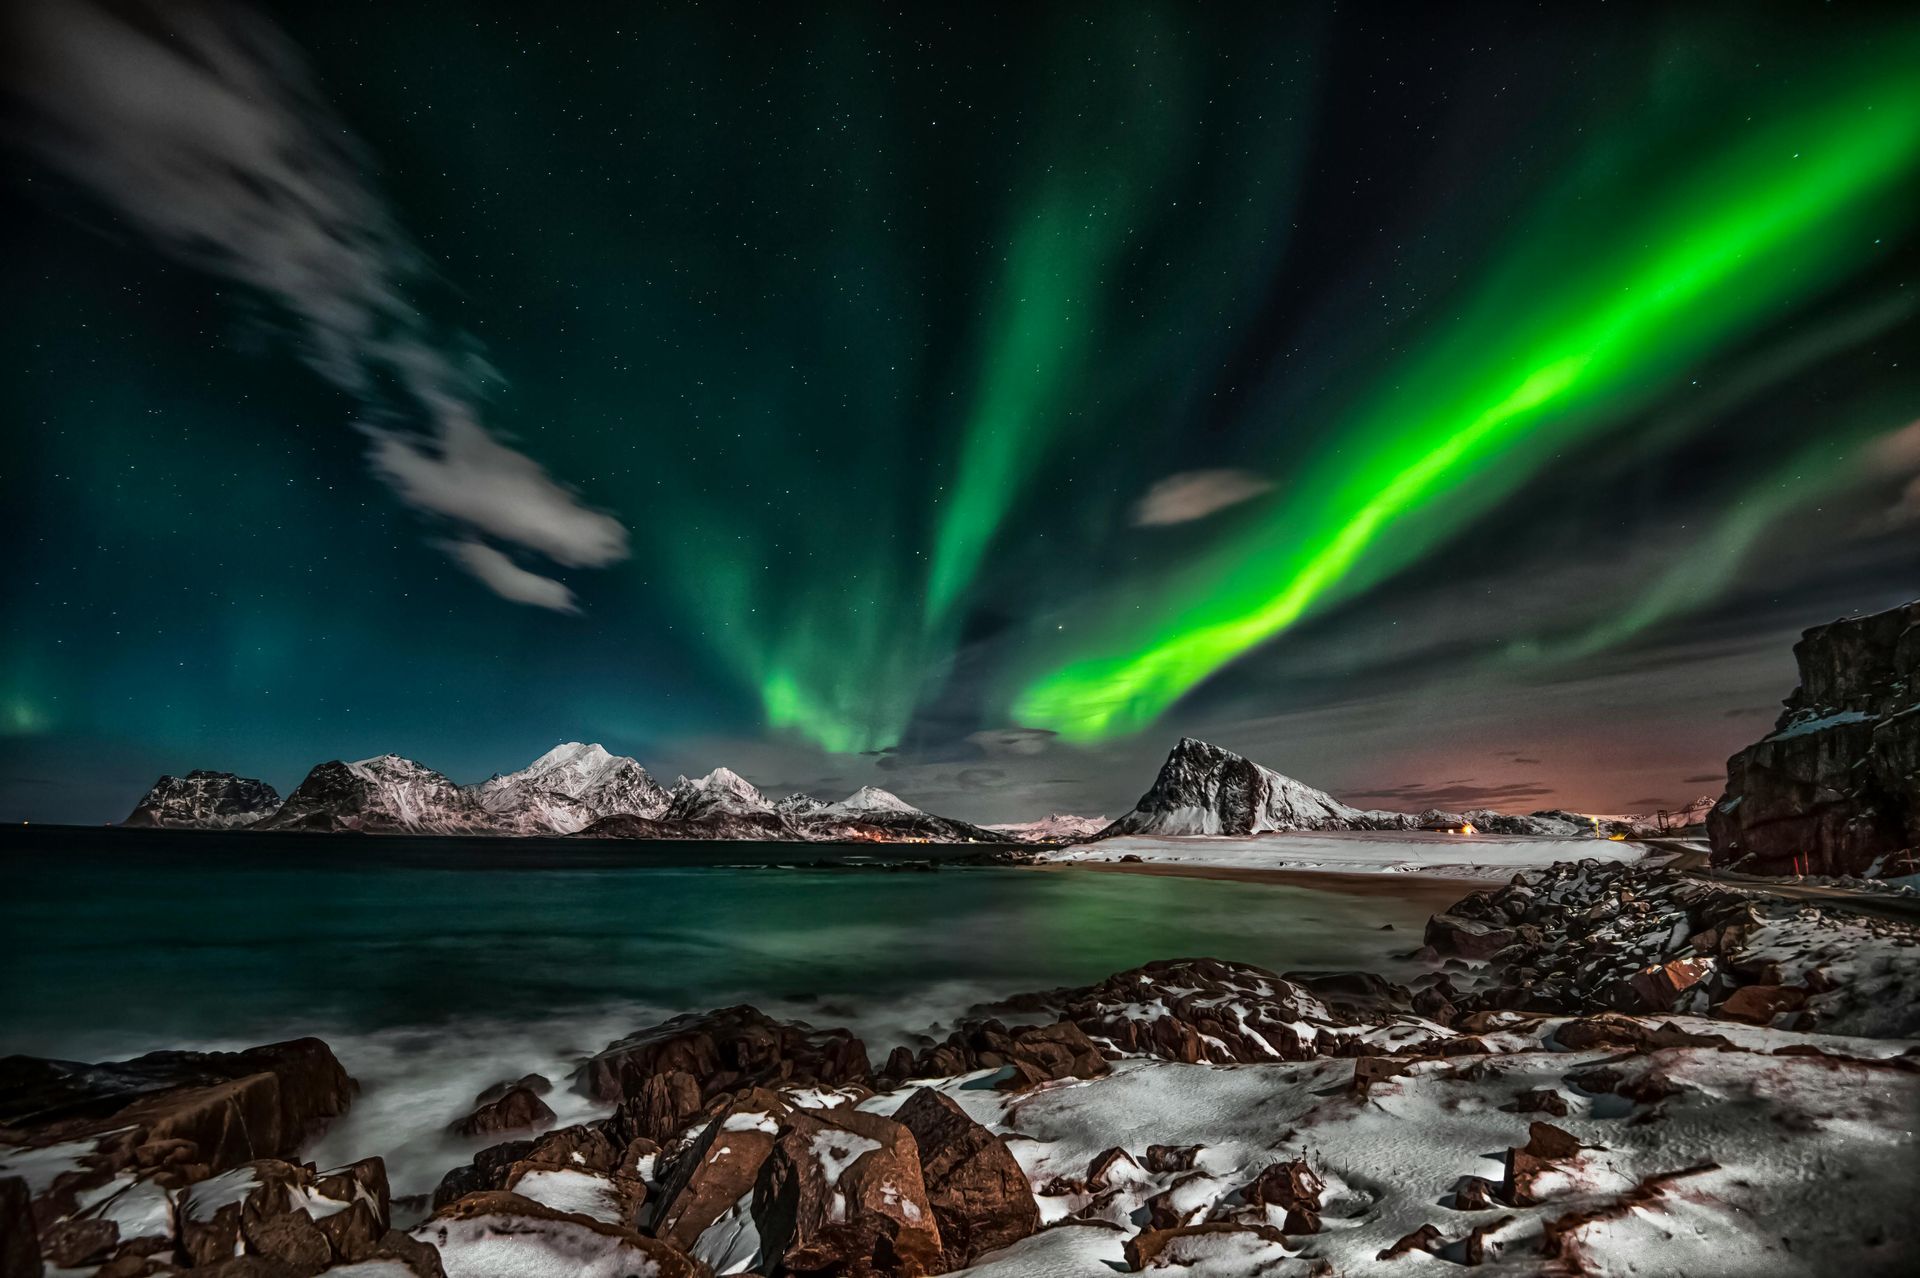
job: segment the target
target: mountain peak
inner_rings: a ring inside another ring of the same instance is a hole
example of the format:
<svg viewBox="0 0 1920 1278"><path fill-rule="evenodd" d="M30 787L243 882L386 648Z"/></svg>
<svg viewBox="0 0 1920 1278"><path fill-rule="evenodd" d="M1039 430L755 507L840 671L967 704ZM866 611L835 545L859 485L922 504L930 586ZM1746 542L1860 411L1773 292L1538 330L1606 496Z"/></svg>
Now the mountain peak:
<svg viewBox="0 0 1920 1278"><path fill-rule="evenodd" d="M1277 830L1347 828L1369 824L1370 817L1318 790L1254 763L1240 755L1192 737L1182 737L1169 754L1151 788L1131 811L1103 831L1103 835L1140 834L1171 835L1247 835Z"/></svg>
<svg viewBox="0 0 1920 1278"><path fill-rule="evenodd" d="M847 798L831 806L836 810L844 812L889 812L907 814L921 814L921 810L907 803L890 792L871 786L863 786Z"/></svg>
<svg viewBox="0 0 1920 1278"><path fill-rule="evenodd" d="M535 760L525 771L535 773L571 766L596 768L615 758L604 747L597 743L564 742L554 747Z"/></svg>

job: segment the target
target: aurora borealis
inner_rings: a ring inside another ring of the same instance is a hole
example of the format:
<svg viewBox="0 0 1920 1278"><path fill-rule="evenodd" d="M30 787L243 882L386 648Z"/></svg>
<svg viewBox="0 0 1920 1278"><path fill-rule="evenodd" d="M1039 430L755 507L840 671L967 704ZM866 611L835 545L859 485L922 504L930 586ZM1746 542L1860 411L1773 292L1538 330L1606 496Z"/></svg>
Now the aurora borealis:
<svg viewBox="0 0 1920 1278"><path fill-rule="evenodd" d="M976 820L1123 806L1176 735L1203 734L1353 797L1469 794L1615 810L1690 799L1786 684L1783 635L1920 591L1910 437L1920 413L1920 23L1890 7L1698 5L1408 12L1312 6L1061 5L948 15L882 7L665 6L532 17L510 4L263 6L235 27L166 2L146 24L79 0L9 32L7 452L0 483L10 557L0 590L0 818L108 819L153 771L222 766L284 783L315 759L399 750L467 780L521 764L559 737L602 740L666 774L729 763L770 788L880 785Z"/></svg>

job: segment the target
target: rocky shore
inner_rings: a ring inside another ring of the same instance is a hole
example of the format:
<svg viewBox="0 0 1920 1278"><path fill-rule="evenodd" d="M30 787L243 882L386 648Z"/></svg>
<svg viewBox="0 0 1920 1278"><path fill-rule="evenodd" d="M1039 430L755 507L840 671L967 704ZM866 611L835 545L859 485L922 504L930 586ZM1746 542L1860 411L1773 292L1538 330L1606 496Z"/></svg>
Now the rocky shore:
<svg viewBox="0 0 1920 1278"><path fill-rule="evenodd" d="M355 1087L325 1044L311 1038L234 1053L165 1052L100 1066L11 1057L0 1065L0 1274L427 1277L973 1274L1004 1278L1151 1270L1207 1275L1441 1272L1437 1264L1516 1274L1909 1272L1920 1082L1920 936L1912 922L1695 879L1674 869L1587 862L1555 866L1470 895L1431 918L1420 951L1426 974L1405 986L1363 972L1284 975L1202 957L1153 963L1086 987L1031 993L988 1006L880 1056L847 1030L775 1020L746 1005L675 1017L605 1045L562 1080L511 1070L447 1125L496 1142L448 1173L428 1200L393 1198L379 1157L329 1169L301 1161L303 1149L353 1102ZM591 1120L558 1128L550 1099L563 1087L596 1106Z"/></svg>

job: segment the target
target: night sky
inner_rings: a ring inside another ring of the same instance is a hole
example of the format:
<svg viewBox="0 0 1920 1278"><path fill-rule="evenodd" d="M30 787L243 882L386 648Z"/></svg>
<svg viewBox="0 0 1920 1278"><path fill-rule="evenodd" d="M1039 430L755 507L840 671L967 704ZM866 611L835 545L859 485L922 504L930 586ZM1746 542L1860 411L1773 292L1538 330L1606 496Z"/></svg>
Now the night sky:
<svg viewBox="0 0 1920 1278"><path fill-rule="evenodd" d="M0 71L7 95L0 214L9 267L0 324L0 819L118 820L159 772L219 767L291 787L313 762L395 751L472 782L575 738L633 754L664 780L726 763L773 792L879 784L931 809L980 821L1125 810L1178 735L1198 735L1367 805L1648 810L1719 790L1725 755L1761 733L1794 680L1790 644L1803 627L1920 592L1920 21L1903 5L1014 5L548 5L339 0L266 7L6 0Z"/></svg>

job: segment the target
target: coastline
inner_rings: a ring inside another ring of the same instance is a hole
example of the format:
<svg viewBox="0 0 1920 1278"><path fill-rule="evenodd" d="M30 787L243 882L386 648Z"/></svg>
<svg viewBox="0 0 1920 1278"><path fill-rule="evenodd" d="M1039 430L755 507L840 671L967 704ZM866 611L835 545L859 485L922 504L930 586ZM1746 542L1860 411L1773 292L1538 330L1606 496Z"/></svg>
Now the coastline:
<svg viewBox="0 0 1920 1278"><path fill-rule="evenodd" d="M1431 902L1436 913L1474 890L1488 886L1487 880L1418 873L1347 872L1312 869L1280 869L1214 865L1185 862L1054 861L1036 862L1026 868L1046 872L1085 871L1289 886L1367 898L1388 897L1422 905Z"/></svg>

